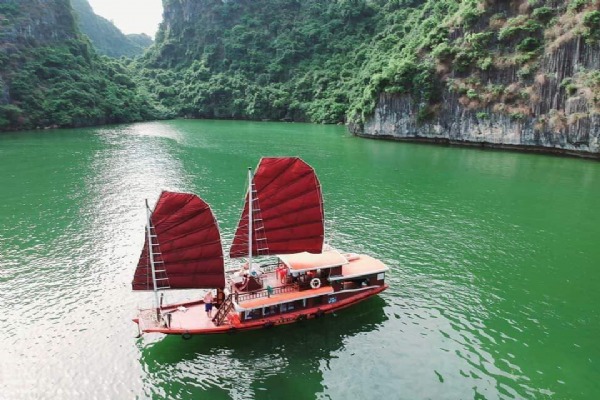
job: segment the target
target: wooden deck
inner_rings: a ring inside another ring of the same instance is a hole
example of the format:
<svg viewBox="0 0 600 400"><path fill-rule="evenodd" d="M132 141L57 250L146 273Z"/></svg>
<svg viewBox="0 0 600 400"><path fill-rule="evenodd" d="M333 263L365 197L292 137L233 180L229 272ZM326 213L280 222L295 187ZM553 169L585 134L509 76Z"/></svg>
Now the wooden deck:
<svg viewBox="0 0 600 400"><path fill-rule="evenodd" d="M162 310L163 316L170 315L170 323L169 327L159 324L156 318L156 309L142 310L139 315L140 327L143 331L148 330L170 330L193 331L195 330L217 328L210 317L208 317L204 309L204 304L195 304L182 307L172 308L168 307ZM212 317L216 315L217 309L213 307Z"/></svg>
<svg viewBox="0 0 600 400"><path fill-rule="evenodd" d="M315 289L309 288L307 279L294 279L288 274L282 283L276 271L268 271L260 275L262 288L249 292L243 291L231 284L234 303L237 308L230 311L221 325L217 326L206 314L202 300L167 306L161 310L163 317L159 323L155 309L142 310L136 320L143 332L159 332L169 334L213 334L236 330L257 329L267 325L292 323L301 318L310 318L344 308L387 289L385 284L380 287L358 287L354 290L343 290L335 292L326 277L322 277L321 286ZM342 266L340 275L328 276L331 281L350 279L366 275L371 275L385 272L389 270L381 261L365 255L354 255ZM320 302L313 306L309 303L304 303L308 308L298 308L291 312L278 313L247 321L241 321L237 311L258 309L323 296L326 300L330 300L329 295L335 296L336 293L345 295L333 297L333 302ZM213 307L212 318L217 314L218 309Z"/></svg>

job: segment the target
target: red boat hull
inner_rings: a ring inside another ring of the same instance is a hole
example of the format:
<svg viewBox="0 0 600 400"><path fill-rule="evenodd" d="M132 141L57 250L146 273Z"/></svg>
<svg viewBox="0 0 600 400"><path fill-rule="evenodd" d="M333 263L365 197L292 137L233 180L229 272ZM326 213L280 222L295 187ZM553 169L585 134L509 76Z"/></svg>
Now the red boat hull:
<svg viewBox="0 0 600 400"><path fill-rule="evenodd" d="M240 321L239 318L231 318L228 323L219 326L215 326L205 322L204 326L195 328L187 327L188 328L166 327L144 323L143 313L155 313L156 309L143 310L139 318L132 320L139 325L142 332L147 333L159 333L175 335L183 335L185 339L192 335L203 335L229 333L241 331L270 328L274 326L289 324L300 321L310 319L317 318L351 306L378 294L388 288L388 284L372 288L367 288L330 304L322 304L317 307L312 307L248 321ZM194 301L196 302L185 303L167 306L162 309L163 313L169 310L175 310L179 307L191 309L200 308L198 317L210 321L204 314L201 301Z"/></svg>

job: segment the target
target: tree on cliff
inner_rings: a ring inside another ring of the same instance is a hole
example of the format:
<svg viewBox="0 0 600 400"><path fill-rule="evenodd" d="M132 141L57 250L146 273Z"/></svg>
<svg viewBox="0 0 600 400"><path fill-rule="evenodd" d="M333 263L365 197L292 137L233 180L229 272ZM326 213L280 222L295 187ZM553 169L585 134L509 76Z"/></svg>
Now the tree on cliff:
<svg viewBox="0 0 600 400"><path fill-rule="evenodd" d="M137 121L145 119L163 117L167 114L155 107L150 95L140 89L132 78L127 66L118 61L98 56L88 41L79 32L76 26L69 0L55 0L43 3L33 0L1 0L0 5L0 35L2 39L0 58L0 129L4 130L56 126L66 127L121 122Z"/></svg>

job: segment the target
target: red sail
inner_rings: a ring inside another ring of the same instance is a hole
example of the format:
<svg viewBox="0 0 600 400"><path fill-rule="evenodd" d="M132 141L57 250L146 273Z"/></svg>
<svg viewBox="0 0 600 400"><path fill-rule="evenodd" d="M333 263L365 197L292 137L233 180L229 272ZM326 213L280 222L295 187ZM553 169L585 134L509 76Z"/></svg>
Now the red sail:
<svg viewBox="0 0 600 400"><path fill-rule="evenodd" d="M150 233L157 236L152 238L155 255L155 268L158 288L180 289L185 288L221 288L225 286L223 254L218 226L209 205L194 194L168 192L164 191L161 195L151 216L151 226L155 229ZM153 290L152 274L148 252L148 238L146 234L146 241L139 260L132 284L133 290Z"/></svg>
<svg viewBox="0 0 600 400"><path fill-rule="evenodd" d="M293 157L284 158L262 158L253 179L254 192L253 197L253 255L287 254L301 252L321 253L324 235L323 218L323 205L320 185L314 170L301 159ZM248 193L245 204L230 251L230 257L243 257L248 255Z"/></svg>

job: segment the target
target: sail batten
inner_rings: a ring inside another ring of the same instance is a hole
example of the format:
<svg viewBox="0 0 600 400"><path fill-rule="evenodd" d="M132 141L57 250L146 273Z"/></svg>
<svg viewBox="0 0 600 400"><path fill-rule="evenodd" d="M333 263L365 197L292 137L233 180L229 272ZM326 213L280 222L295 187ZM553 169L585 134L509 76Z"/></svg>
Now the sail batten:
<svg viewBox="0 0 600 400"><path fill-rule="evenodd" d="M252 255L263 255L286 254L305 251L315 253L322 251L324 233L323 218L323 204L320 184L313 168L297 157L283 157L281 158L262 158L257 168L251 185L254 189L253 196L253 207L258 207L253 212L254 219L259 216L260 223L251 236L249 232L248 214L249 204L249 193L247 193L243 210L230 250L230 257L244 257L248 255L248 239L252 236Z"/></svg>
<svg viewBox="0 0 600 400"><path fill-rule="evenodd" d="M152 250L159 259L158 264L164 276L163 280L168 281L168 288L174 289L197 288L221 288L225 286L223 253L218 225L208 204L194 194L170 192L161 192L155 208L150 217L151 227L154 231L155 238L152 239ZM148 239L147 237L134 276L132 284L133 290L153 290Z"/></svg>

